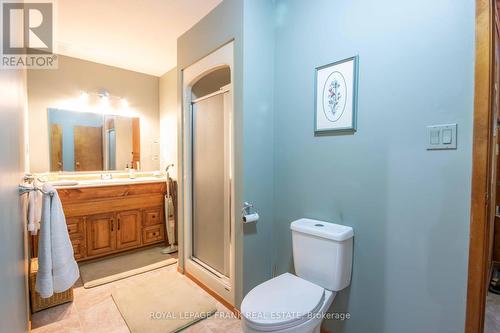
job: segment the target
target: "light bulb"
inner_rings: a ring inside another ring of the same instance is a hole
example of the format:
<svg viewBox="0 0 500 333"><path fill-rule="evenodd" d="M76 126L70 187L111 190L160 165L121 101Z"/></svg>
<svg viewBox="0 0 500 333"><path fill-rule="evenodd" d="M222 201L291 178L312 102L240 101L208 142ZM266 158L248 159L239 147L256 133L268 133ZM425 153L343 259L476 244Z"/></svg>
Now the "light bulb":
<svg viewBox="0 0 500 333"><path fill-rule="evenodd" d="M87 102L89 97L88 93L84 91L82 91L80 95L79 100L82 102Z"/></svg>

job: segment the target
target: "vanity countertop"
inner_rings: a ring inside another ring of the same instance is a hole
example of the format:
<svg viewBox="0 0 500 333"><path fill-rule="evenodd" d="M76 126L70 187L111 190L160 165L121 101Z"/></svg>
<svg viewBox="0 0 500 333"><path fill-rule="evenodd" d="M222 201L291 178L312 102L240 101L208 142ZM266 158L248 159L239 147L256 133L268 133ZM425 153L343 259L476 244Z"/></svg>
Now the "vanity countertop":
<svg viewBox="0 0 500 333"><path fill-rule="evenodd" d="M72 189L88 187L116 186L123 185L133 184L156 183L166 182L166 177L138 177L133 179L129 178L98 179L72 180L63 180L50 182L57 189Z"/></svg>

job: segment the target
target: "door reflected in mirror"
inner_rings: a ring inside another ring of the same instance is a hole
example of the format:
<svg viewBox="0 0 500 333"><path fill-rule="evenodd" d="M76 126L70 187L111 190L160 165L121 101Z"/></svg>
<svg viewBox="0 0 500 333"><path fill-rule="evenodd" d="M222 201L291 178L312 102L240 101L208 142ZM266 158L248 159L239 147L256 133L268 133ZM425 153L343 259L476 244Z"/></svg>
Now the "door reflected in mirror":
<svg viewBox="0 0 500 333"><path fill-rule="evenodd" d="M101 171L124 170L127 166L136 168L140 159L140 119L114 115L106 115L95 113L55 109L48 109L50 171L54 172L63 171Z"/></svg>

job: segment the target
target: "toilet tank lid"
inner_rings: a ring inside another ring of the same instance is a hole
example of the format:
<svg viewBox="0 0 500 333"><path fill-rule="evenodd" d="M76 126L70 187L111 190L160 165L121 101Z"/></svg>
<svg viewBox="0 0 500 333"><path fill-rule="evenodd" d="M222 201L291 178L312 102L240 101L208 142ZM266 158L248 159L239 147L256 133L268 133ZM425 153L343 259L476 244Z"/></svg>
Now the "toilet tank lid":
<svg viewBox="0 0 500 333"><path fill-rule="evenodd" d="M351 227L322 221L305 218L300 219L292 222L290 226L291 230L324 238L336 241L344 241L349 239L354 236L353 228Z"/></svg>

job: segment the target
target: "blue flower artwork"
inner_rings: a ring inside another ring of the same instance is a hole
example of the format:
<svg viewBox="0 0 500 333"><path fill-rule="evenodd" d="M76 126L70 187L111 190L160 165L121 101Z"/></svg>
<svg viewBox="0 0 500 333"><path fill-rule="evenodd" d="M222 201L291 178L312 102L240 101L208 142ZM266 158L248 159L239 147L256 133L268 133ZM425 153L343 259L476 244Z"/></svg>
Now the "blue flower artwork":
<svg viewBox="0 0 500 333"><path fill-rule="evenodd" d="M355 56L325 65L316 68L315 79L315 123L314 125L315 135L326 135L352 133L356 132L357 105L358 89L358 56Z"/></svg>

